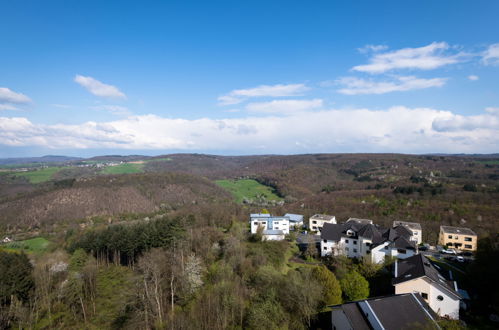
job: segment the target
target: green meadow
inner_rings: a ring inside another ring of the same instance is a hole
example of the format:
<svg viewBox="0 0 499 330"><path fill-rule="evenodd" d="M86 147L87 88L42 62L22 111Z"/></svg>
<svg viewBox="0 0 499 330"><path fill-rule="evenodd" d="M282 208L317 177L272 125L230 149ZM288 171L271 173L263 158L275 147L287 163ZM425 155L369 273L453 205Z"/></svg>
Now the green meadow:
<svg viewBox="0 0 499 330"><path fill-rule="evenodd" d="M263 196L268 200L281 200L281 198L275 194L271 188L251 179L243 179L241 180L219 180L215 181L218 185L232 193L232 194L238 203L242 202L244 198L253 199Z"/></svg>

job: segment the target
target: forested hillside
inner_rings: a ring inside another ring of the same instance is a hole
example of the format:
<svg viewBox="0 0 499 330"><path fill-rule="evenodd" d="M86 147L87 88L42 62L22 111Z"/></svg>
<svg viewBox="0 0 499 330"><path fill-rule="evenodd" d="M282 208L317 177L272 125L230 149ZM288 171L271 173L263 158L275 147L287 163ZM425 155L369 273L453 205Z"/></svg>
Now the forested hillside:
<svg viewBox="0 0 499 330"><path fill-rule="evenodd" d="M0 328L72 329L77 328L102 329L291 329L324 328L328 323L327 305L393 293L389 260L383 265L343 258L318 258L315 242L306 242L298 249L295 233L280 242L262 242L259 235L249 235L248 216L252 212L297 213L308 217L316 213L334 214L339 222L352 217L373 219L376 224L391 226L392 220L407 220L422 223L424 242L436 243L439 226L443 224L471 227L483 242L471 271L493 277L485 256L496 255L499 206L498 160L473 157L386 155L322 155L221 157L205 155L167 155L143 159L135 155L123 164L139 164L143 173L112 175L101 172L112 165L86 166L94 162L123 161L118 157L95 159L81 167L68 165L46 181L34 183L22 172L4 171L0 177L0 237L14 241L0 245L0 269L3 275L0 287ZM480 298L466 318L473 324L485 325L481 313L496 313L493 304L496 295L487 296L487 290L477 281L465 280L465 287ZM460 327L443 322L442 327Z"/></svg>

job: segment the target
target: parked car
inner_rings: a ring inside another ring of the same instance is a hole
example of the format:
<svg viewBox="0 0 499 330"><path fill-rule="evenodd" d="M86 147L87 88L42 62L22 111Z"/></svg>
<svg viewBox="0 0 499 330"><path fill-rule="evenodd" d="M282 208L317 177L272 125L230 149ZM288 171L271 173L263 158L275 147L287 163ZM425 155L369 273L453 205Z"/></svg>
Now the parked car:
<svg viewBox="0 0 499 330"><path fill-rule="evenodd" d="M453 249L442 249L441 253L455 255L457 255L457 252Z"/></svg>
<svg viewBox="0 0 499 330"><path fill-rule="evenodd" d="M460 256L457 256L456 259L458 262L464 262L465 261L464 257Z"/></svg>

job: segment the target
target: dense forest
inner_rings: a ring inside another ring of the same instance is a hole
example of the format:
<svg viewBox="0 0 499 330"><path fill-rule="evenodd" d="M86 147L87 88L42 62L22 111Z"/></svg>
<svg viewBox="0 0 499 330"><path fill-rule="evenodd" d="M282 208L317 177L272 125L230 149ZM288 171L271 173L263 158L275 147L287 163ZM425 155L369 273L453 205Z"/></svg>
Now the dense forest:
<svg viewBox="0 0 499 330"><path fill-rule="evenodd" d="M386 155L322 155L227 157L200 155L169 155L145 163L142 173L115 175L97 175L87 169L71 168L48 181L35 184L12 174L0 175L0 238L9 237L17 241L41 236L50 243L42 249L24 249L14 245L0 245L0 328L171 329L283 329L328 328L327 306L343 302L394 293L391 284L391 259L381 265L343 258L318 258L315 243L297 245L295 232L280 242L262 242L257 235L249 235L248 213L262 211L277 214L289 212L303 214L306 218L316 213L334 214L340 222L350 217L369 218L381 225L389 226L393 220L408 220L422 223L424 241L435 244L440 224L466 226L478 233L480 240L475 262L468 266L469 277L463 285L473 296L472 309L463 317L470 328L491 328L486 315L499 313L499 294L495 280L498 254L499 164L494 160L470 157ZM252 179L270 188L284 203L276 204L262 198L237 203L235 197L214 182L221 180ZM461 328L464 324L442 321L442 328ZM472 281L476 277L485 281Z"/></svg>

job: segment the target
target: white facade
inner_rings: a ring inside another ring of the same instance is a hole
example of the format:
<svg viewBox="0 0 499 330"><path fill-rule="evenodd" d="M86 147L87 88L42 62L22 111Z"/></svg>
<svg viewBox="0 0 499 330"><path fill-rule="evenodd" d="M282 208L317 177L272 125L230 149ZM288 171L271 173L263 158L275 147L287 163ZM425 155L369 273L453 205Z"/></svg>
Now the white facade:
<svg viewBox="0 0 499 330"><path fill-rule="evenodd" d="M268 214L252 214L250 217L250 231L252 234L256 234L259 228L262 228L262 240L284 240L286 235L290 233L290 223L288 217L274 217Z"/></svg>
<svg viewBox="0 0 499 330"><path fill-rule="evenodd" d="M333 255L334 256L343 255L352 258L368 257L373 263L383 263L386 257L396 257L400 259L404 259L412 256L415 254L415 250L405 249L399 249L388 246L393 242L387 241L371 249L372 240L362 237L354 238L342 237L338 243L331 240L321 240L321 256Z"/></svg>
<svg viewBox="0 0 499 330"><path fill-rule="evenodd" d="M309 227L311 231L315 231L319 236L321 230L325 223L337 224L335 216L319 214L317 214L309 218Z"/></svg>
<svg viewBox="0 0 499 330"><path fill-rule="evenodd" d="M446 290L442 290L438 286L433 284L432 281L425 277L421 277L412 280L396 284L395 285L395 293L397 294L419 292L435 313L442 317L448 317L452 319L459 319L459 312L460 300L454 296L450 295Z"/></svg>

